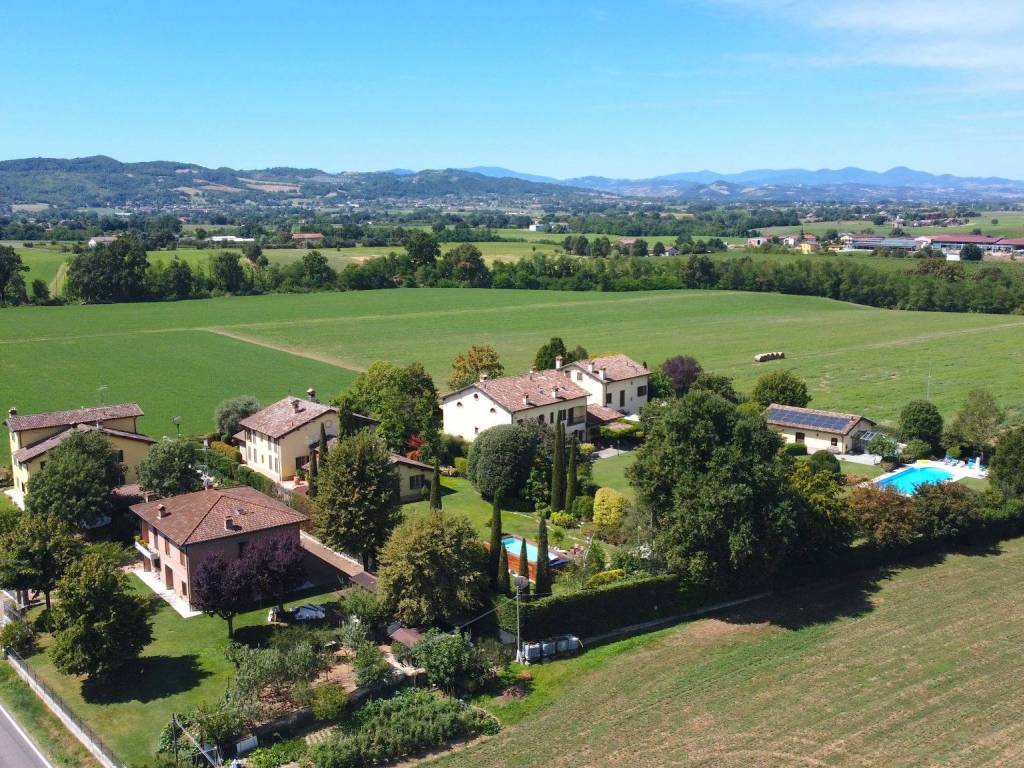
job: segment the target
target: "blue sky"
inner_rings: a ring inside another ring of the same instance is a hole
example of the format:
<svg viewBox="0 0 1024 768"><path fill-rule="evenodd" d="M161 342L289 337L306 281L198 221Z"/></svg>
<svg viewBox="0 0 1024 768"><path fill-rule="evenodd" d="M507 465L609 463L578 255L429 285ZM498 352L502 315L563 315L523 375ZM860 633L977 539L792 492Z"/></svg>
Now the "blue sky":
<svg viewBox="0 0 1024 768"><path fill-rule="evenodd" d="M0 2L5 52L0 157L108 155L127 161L166 159L247 168L287 165L335 171L494 165L562 177L589 174L634 177L708 168L725 173L754 168L861 166L880 170L896 165L960 174L1024 177L1024 6L1023 0L637 0L633 2L301 2Z"/></svg>

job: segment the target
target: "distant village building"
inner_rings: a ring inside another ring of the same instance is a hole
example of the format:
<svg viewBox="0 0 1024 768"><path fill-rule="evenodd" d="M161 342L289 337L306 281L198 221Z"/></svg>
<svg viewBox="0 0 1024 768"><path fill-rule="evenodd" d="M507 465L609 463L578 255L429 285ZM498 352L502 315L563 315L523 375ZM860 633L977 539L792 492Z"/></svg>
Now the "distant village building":
<svg viewBox="0 0 1024 768"><path fill-rule="evenodd" d="M94 248L99 245L107 245L117 240L117 236L94 236L89 239L87 247Z"/></svg>
<svg viewBox="0 0 1024 768"><path fill-rule="evenodd" d="M318 245L324 240L324 235L320 233L293 233L290 238L306 247L310 247Z"/></svg>
<svg viewBox="0 0 1024 768"><path fill-rule="evenodd" d="M255 238L245 238L233 235L218 235L214 236L211 236L207 238L210 242L221 243L248 243L255 242Z"/></svg>
<svg viewBox="0 0 1024 768"><path fill-rule="evenodd" d="M760 247L767 244L771 242L771 238L766 236L762 236L757 236L748 238L746 242L748 247Z"/></svg>

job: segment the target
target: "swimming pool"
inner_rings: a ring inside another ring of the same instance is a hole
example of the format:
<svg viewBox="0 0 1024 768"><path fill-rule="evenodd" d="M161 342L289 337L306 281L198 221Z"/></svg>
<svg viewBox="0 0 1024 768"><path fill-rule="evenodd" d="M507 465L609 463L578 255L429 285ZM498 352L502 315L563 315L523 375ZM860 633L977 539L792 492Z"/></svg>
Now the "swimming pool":
<svg viewBox="0 0 1024 768"><path fill-rule="evenodd" d="M953 479L953 474L941 468L930 467L909 467L877 482L878 486L891 488L905 495L913 495L920 485L931 483L944 483Z"/></svg>
<svg viewBox="0 0 1024 768"><path fill-rule="evenodd" d="M511 535L502 537L502 544L510 555L517 557L521 554L522 539ZM527 558L530 563L536 563L537 559L537 546L527 540ZM549 562L558 560L559 556L548 551L548 556Z"/></svg>

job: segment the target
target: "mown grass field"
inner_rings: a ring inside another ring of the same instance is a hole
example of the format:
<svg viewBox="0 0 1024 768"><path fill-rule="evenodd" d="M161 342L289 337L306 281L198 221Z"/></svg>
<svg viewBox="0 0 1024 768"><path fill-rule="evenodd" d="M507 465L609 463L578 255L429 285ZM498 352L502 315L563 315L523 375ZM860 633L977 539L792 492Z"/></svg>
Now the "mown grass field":
<svg viewBox="0 0 1024 768"><path fill-rule="evenodd" d="M873 572L768 598L709 618L591 650L576 659L531 667L532 691L526 698L480 700L507 725L500 734L469 746L432 764L457 767L610 766L805 767L904 766L999 767L1024 763L1024 691L1019 684L1020 649L1024 639L1024 604L1017 589L1024 575L1024 540L1018 539L995 548L923 560L885 572Z"/></svg>
<svg viewBox="0 0 1024 768"><path fill-rule="evenodd" d="M966 224L949 227L907 227L905 231L912 237L931 234L946 234L969 233L976 228L981 228L985 234L997 237L1024 237L1024 211L987 211L980 216L969 220ZM832 229L859 233L866 232L887 236L893 228L889 222L882 225L873 225L871 221L855 219L838 221L806 223L801 226L783 226L762 228L762 233L766 235L788 234L802 230L819 236ZM992 224L992 219L998 219L998 224Z"/></svg>
<svg viewBox="0 0 1024 768"><path fill-rule="evenodd" d="M153 765L160 732L172 714L186 711L200 703L217 703L233 673L233 667L224 654L229 642L224 620L203 615L185 620L134 576L129 576L132 589L149 600L153 610L153 640L144 650L138 662L126 668L112 685L100 688L61 673L54 667L48 650L49 640L44 638L39 651L27 660L32 669L73 709L74 713L90 725L127 766ZM266 631L266 608L240 614L234 621L236 640L248 642ZM290 602L285 607L330 601L333 592L321 596Z"/></svg>
<svg viewBox="0 0 1024 768"><path fill-rule="evenodd" d="M569 346L584 345L593 355L620 351L653 365L673 354L693 354L707 369L734 377L740 389L748 389L760 373L790 367L809 382L814 406L860 412L882 422L892 422L906 401L929 393L947 416L954 413L971 387L989 387L1015 420L1024 417L1024 396L1018 382L1024 354L1024 317L887 311L811 297L717 291L681 291L614 293L433 289L262 296L148 304L13 308L0 313L0 406L17 405L22 413L136 399L147 413L141 428L156 436L173 433L172 417L182 416L182 430L193 435L211 429L214 405L226 397L249 392L268 402L313 386L326 398L343 390L357 372L375 361L422 362L443 391L453 357L473 344L494 344L509 372L527 370L538 347L553 335L561 335ZM755 352L783 349L788 359L760 365L751 362Z"/></svg>

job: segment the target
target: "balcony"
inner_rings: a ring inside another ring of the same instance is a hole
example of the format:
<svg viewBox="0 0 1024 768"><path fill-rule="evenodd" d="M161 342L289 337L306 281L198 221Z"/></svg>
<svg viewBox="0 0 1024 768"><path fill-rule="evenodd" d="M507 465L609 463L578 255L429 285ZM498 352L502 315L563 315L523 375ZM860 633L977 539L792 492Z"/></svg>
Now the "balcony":
<svg viewBox="0 0 1024 768"><path fill-rule="evenodd" d="M159 552L137 538L134 543L136 549L143 557L152 562L158 561L160 557Z"/></svg>

